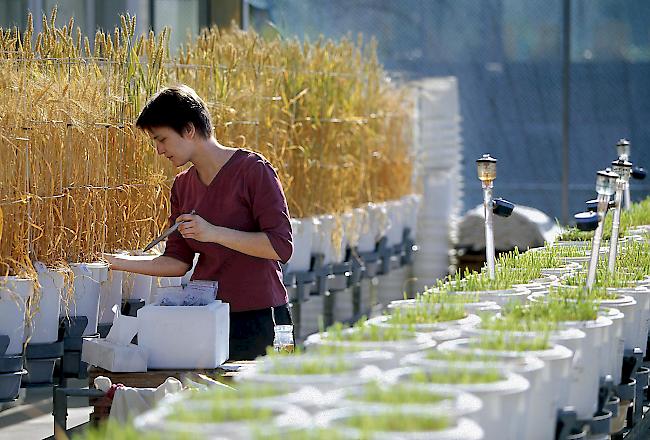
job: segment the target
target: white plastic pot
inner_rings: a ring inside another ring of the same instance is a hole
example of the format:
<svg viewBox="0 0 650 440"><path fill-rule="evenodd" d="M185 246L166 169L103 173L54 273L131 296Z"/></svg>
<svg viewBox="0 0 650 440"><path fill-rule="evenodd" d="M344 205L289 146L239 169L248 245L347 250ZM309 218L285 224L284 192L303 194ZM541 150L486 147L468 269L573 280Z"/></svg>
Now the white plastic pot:
<svg viewBox="0 0 650 440"><path fill-rule="evenodd" d="M375 251L377 242L385 233L389 225L389 221L387 211L384 204L379 204L369 203L361 208L365 210L365 214L361 214L363 219L361 226L361 231L359 239L358 248L358 252L371 252Z"/></svg>
<svg viewBox="0 0 650 440"><path fill-rule="evenodd" d="M476 423L464 418L452 419L449 427L438 431L376 431L362 433L359 429L349 426L344 422L349 418L362 415L377 417L395 416L395 410L372 408L351 407L331 410L317 415L315 419L318 426L330 427L342 432L344 438L366 438L374 440L391 440L395 439L406 440L479 440L484 438L483 431ZM421 416L430 416L431 414L422 410L414 409L403 409L399 414L406 418L411 414Z"/></svg>
<svg viewBox="0 0 650 440"><path fill-rule="evenodd" d="M435 403L416 403L406 402L397 404L393 403L387 403L369 400L364 397L368 386L357 386L338 389L334 390L327 395L331 400L330 405L336 408L362 406L366 408L370 407L387 410L408 409L425 411L431 414L449 414L454 417L461 417L478 412L482 407L482 403L479 398L471 394L457 390L436 391L428 389L421 389L418 385L406 383L398 384L383 384L379 385L388 393L395 387L399 386L404 391L425 392L442 399Z"/></svg>
<svg viewBox="0 0 650 440"><path fill-rule="evenodd" d="M388 246L394 246L401 243L403 240L403 234L405 222L405 206L401 200L392 200L387 202L386 203L386 207L389 221L389 225L386 231L387 243Z"/></svg>
<svg viewBox="0 0 650 440"><path fill-rule="evenodd" d="M9 336L10 341L5 354L10 356L23 353L23 345L25 341L25 326L26 302L33 293L34 285L34 280L12 276L0 277L0 334Z"/></svg>
<svg viewBox="0 0 650 440"><path fill-rule="evenodd" d="M648 333L650 330L650 289L644 286L633 288L619 288L613 289L616 293L634 298L637 303L637 310L638 316L632 320L632 330L636 329L635 335L625 335L626 345L633 345L640 348L645 356L647 348ZM627 313L625 318L628 318Z"/></svg>
<svg viewBox="0 0 650 440"><path fill-rule="evenodd" d="M345 242L346 247L354 248L358 246L360 238L363 220L363 216L359 210L352 210L344 213L341 217L342 224L344 232Z"/></svg>
<svg viewBox="0 0 650 440"><path fill-rule="evenodd" d="M142 299L147 303L151 296L153 277L149 275L145 275L128 272L125 272L123 276L122 287L122 296L124 300L133 299L131 300ZM132 260L151 260L157 257L158 255L149 254L143 255L120 255L121 258Z"/></svg>
<svg viewBox="0 0 650 440"><path fill-rule="evenodd" d="M591 340L584 331L574 328L565 328L548 333L550 342L564 346L573 351L570 379L567 385L567 390L562 392L567 404L574 407L580 419L585 419L592 416L596 409L600 376L598 368L591 364L597 356L593 347L589 344ZM501 333L493 330L484 330L479 327L463 329L463 335L473 337ZM517 336L534 338L541 336L536 332L512 332Z"/></svg>
<svg viewBox="0 0 650 440"><path fill-rule="evenodd" d="M484 314L491 315L499 313L502 308L493 301L480 301L478 302L473 302L453 303L463 307L468 312L474 314ZM406 300L400 300L392 301L388 306L388 310L403 307L415 307L419 305L425 305L429 304L425 299L421 301L417 299L408 299ZM432 302L430 304L444 304L446 303Z"/></svg>
<svg viewBox="0 0 650 440"><path fill-rule="evenodd" d="M584 347L588 348L581 351L582 361L574 366L574 381L569 392L569 401L575 403L580 418L587 418L592 416L596 410L598 389L600 385L600 378L612 373L610 367L610 360L612 349L609 343L611 329L613 325L613 321L601 313L596 320L588 321L562 321L557 324L562 328L577 328L585 333ZM531 295L531 301L544 301L546 297L542 295ZM619 382L620 380L620 367L619 369ZM582 365L583 370L579 370Z"/></svg>
<svg viewBox="0 0 650 440"><path fill-rule="evenodd" d="M298 407L287 404L280 405L272 401L257 402L253 400L250 403L253 408L272 410L271 417L267 420L254 419L245 421L230 421L214 423L197 423L178 421L169 419L177 410L176 405L182 404L183 408L195 413L211 411L211 406L209 402L186 400L161 405L137 417L134 422L134 426L138 431L164 433L165 437L187 436L189 438L212 438L216 439L225 438L253 438L255 432L266 429L309 423L310 415Z"/></svg>
<svg viewBox="0 0 650 440"><path fill-rule="evenodd" d="M375 364L393 364L394 354L386 352L359 352L338 355L313 355L309 354L283 357L276 359L263 358L253 367L236 376L235 380L264 384L281 383L292 388L311 386L322 392L330 391L334 383L339 387L345 387L366 384L379 378L382 370ZM283 367L296 365L309 360L316 360L323 363L343 362L349 366L347 370L334 374L293 374L283 373Z"/></svg>
<svg viewBox="0 0 650 440"><path fill-rule="evenodd" d="M470 346L471 339L462 339L443 343L439 349L459 352L493 356L504 360L508 363L528 357L534 357L543 361L545 365L543 375L539 376L537 370L531 369L525 370L528 376L524 375L531 383L531 400L529 404L535 410L528 414L530 422L537 428L529 432L537 433L539 429L547 429L550 424L550 431L546 431L547 434L539 438L551 438L555 430L555 420L557 411L567 405L571 375L571 365L574 353L569 349L561 345L554 344L546 350L532 351L500 351L480 349L475 349ZM519 334L511 337L527 337Z"/></svg>
<svg viewBox="0 0 650 440"><path fill-rule="evenodd" d="M607 374L611 374L615 385L619 384L621 380L622 371L622 362L624 354L624 341L623 336L624 314L617 309L601 305L601 312L612 321L612 325L607 328L607 341L603 351L601 349L601 358L604 364L607 365L607 370L602 372L603 375Z"/></svg>
<svg viewBox="0 0 650 440"><path fill-rule="evenodd" d="M293 245L294 249L291 257L287 263L285 270L288 272L310 271L312 250L316 228L316 224L313 217L308 217L299 219L291 219L291 223L293 235Z"/></svg>
<svg viewBox="0 0 650 440"><path fill-rule="evenodd" d="M43 264L36 264L38 276L38 283L40 286L40 299L38 304L31 304L35 309L30 322L26 329L30 344L43 344L56 342L58 338L58 334L61 297L65 283L63 272L46 268Z"/></svg>
<svg viewBox="0 0 650 440"><path fill-rule="evenodd" d="M433 348L436 344L435 340L423 334L416 334L405 331L403 339L395 341L336 341L328 340L328 333L317 333L309 336L305 342L305 348L310 352L317 352L322 348L326 349L336 347L346 351L387 351L395 354L394 362L398 362L401 357L407 354ZM346 329L343 333L352 333L355 329ZM393 367L397 367L397 363Z"/></svg>
<svg viewBox="0 0 650 440"><path fill-rule="evenodd" d="M617 288L607 290L618 294L618 298L611 300L604 300L600 302L601 306L616 308L625 315L623 322L623 338L625 350L633 350L634 348L641 347L644 343L647 344L647 335L642 339L639 334L639 327L643 325L644 321L644 316L643 303L639 303L632 295L623 294L623 291L632 289L622 289Z"/></svg>
<svg viewBox="0 0 650 440"><path fill-rule="evenodd" d="M418 194L410 194L403 197L402 200L406 208L405 210L406 214L404 220L404 226L409 228L411 233L411 237L415 239L417 232L418 218L422 196Z"/></svg>
<svg viewBox="0 0 650 440"><path fill-rule="evenodd" d="M525 303L528 296L531 292L527 289L522 287L514 287L510 289L478 291L450 291L449 294L460 295L468 295L477 296L482 301L492 301L503 308L508 302Z"/></svg>
<svg viewBox="0 0 650 440"><path fill-rule="evenodd" d="M107 282L102 283L100 291L99 320L99 324L109 324L113 322L114 316L113 307L116 306L121 310L124 271L119 271L109 270Z"/></svg>
<svg viewBox="0 0 650 440"><path fill-rule="evenodd" d="M444 342L442 350L463 353L476 353L477 357L485 354L505 364L509 370L520 375L528 380L530 384L530 390L527 395L525 423L519 425L521 429L516 438L525 439L552 439L555 432L555 421L557 414L557 398L553 393L555 388L551 381L551 377L549 369L542 360L525 354L509 353L505 356L499 356L499 352L488 352L467 347L467 338ZM441 361L434 361L421 357L413 356L412 363L416 365L435 367ZM480 362L475 362L474 365L480 365ZM447 364L453 367L453 362Z"/></svg>
<svg viewBox="0 0 650 440"><path fill-rule="evenodd" d="M324 257L323 264L335 263L339 263L343 261L345 256L345 235L341 219L330 214L317 217L318 222L317 231L313 245L313 253L318 254L322 254Z"/></svg>
<svg viewBox="0 0 650 440"><path fill-rule="evenodd" d="M482 400L483 406L480 411L468 416L483 428L486 439L519 440L518 435L522 432L527 410L526 406L529 396L530 385L527 379L510 371L508 366L501 364L499 369L502 379L497 382L470 384L436 383L416 383L422 388L429 388L435 390L461 390L475 395ZM456 364L452 367L430 368L418 366L401 368L387 372L387 380L393 380L397 382L412 382L411 377L419 372L435 371L440 372L462 369L479 372L484 370L484 366L471 366Z"/></svg>
<svg viewBox="0 0 650 440"><path fill-rule="evenodd" d="M461 337L461 328L475 326L480 323L480 317L473 314L469 314L464 318L458 320L435 323L427 324L415 324L411 325L401 324L393 324L389 322L390 316L377 316L366 321L367 325L374 325L389 328L400 327L406 330L410 328L416 332L424 334L438 342L454 339Z"/></svg>
<svg viewBox="0 0 650 440"><path fill-rule="evenodd" d="M97 333L97 328L99 312L99 302L102 285L106 283L108 278L108 264L103 262L94 262L92 263L76 263L70 264L74 276L73 285L73 293L72 298L67 298L68 302L62 300L61 307L65 310L61 310L61 314L67 316L87 316L88 322L82 336L89 336Z"/></svg>

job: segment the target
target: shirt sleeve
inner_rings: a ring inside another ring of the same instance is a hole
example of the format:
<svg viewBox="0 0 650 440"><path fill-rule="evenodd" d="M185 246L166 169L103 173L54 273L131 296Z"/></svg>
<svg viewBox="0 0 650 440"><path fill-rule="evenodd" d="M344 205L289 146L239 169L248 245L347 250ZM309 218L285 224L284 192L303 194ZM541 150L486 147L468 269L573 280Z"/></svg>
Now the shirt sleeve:
<svg viewBox="0 0 650 440"><path fill-rule="evenodd" d="M167 239L165 249L164 256L171 257L186 263L192 266L194 255L194 251L189 246L186 241L176 229ZM176 179L172 186L170 198L171 210L171 214L169 218L169 226L175 225L176 218L181 214L179 201L177 191L178 191Z"/></svg>
<svg viewBox="0 0 650 440"><path fill-rule="evenodd" d="M261 231L266 233L272 246L283 264L289 260L293 252L292 232L286 199L279 179L273 167L263 159L259 157L248 174L248 189L251 202L252 214Z"/></svg>

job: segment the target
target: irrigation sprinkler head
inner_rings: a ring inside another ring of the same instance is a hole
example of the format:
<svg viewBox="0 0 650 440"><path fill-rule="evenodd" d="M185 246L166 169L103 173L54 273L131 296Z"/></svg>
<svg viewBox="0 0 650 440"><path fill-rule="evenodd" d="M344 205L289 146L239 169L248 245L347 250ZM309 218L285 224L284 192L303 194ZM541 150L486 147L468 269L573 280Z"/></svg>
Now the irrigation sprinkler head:
<svg viewBox="0 0 650 440"><path fill-rule="evenodd" d="M631 172L631 177L637 180L644 180L646 176L647 172L646 171L643 167L638 167L634 166Z"/></svg>
<svg viewBox="0 0 650 440"><path fill-rule="evenodd" d="M512 213L515 207L514 204L502 198L493 199L493 208L492 210L495 215L503 217L509 217Z"/></svg>
<svg viewBox="0 0 650 440"><path fill-rule="evenodd" d="M599 217L597 213L590 211L582 212L573 215L576 222L576 226L579 230L584 231L593 231L597 229L599 222Z"/></svg>
<svg viewBox="0 0 650 440"><path fill-rule="evenodd" d="M612 164L612 171L617 174L618 174L620 178L623 182L627 182L629 180L632 170L632 163L627 160L622 156L616 160L612 161L611 166Z"/></svg>
<svg viewBox="0 0 650 440"><path fill-rule="evenodd" d="M484 154L482 157L476 160L478 175L479 180L485 184L489 184L496 179L496 169L497 159L493 158L488 154Z"/></svg>
<svg viewBox="0 0 650 440"><path fill-rule="evenodd" d="M619 175L611 171L608 167L607 169L598 171L596 181L596 190L599 196L610 196L614 194L616 189L616 181L619 177Z"/></svg>
<svg viewBox="0 0 650 440"><path fill-rule="evenodd" d="M585 202L586 203L586 207L588 212L597 212L598 208L598 203L599 205L598 199L592 199ZM608 202L608 209L614 208L615 206L615 202L616 201L612 200Z"/></svg>
<svg viewBox="0 0 650 440"><path fill-rule="evenodd" d="M630 142L626 139L620 139L616 145L617 151L619 157L623 157L624 159L628 159L630 155Z"/></svg>

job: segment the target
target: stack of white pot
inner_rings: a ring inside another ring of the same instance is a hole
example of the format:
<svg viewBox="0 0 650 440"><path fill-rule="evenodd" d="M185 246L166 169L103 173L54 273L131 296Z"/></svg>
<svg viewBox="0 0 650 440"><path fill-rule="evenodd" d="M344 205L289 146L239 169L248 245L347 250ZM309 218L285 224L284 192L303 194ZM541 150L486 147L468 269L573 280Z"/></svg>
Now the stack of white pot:
<svg viewBox="0 0 650 440"><path fill-rule="evenodd" d="M417 170L423 181L423 193L422 208L419 214L417 242L420 249L415 258L413 272L418 281L419 289L433 285L436 279L448 273L449 264L449 251L455 247L458 221L462 207L462 177L461 168L462 150L461 123L458 95L457 79L449 77L422 80L416 84L417 101L416 130L415 143L419 148L416 153L421 168Z"/></svg>

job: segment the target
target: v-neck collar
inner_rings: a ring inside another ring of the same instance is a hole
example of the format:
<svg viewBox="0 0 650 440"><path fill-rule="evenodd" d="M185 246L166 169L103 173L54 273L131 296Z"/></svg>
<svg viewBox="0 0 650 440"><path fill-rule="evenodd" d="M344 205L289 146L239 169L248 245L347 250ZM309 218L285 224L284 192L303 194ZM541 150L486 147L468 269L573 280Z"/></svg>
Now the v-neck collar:
<svg viewBox="0 0 650 440"><path fill-rule="evenodd" d="M204 184L199 175L196 166L193 165L194 175L197 181L201 188L206 189L213 185L213 184L222 173L224 169L228 167L232 163L235 156L242 150L237 148L233 153L228 159L221 167L215 175L209 184Z"/></svg>

